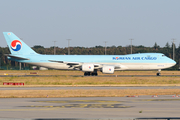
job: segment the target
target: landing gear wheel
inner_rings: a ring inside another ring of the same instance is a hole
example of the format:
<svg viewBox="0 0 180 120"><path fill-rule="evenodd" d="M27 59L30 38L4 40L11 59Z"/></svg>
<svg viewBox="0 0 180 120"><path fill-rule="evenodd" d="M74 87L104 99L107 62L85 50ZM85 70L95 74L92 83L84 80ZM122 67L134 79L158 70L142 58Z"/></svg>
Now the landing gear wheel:
<svg viewBox="0 0 180 120"><path fill-rule="evenodd" d="M90 76L92 74L89 72L87 72L87 75Z"/></svg>
<svg viewBox="0 0 180 120"><path fill-rule="evenodd" d="M161 72L160 74L161 70L162 69L159 69L157 75L157 76L161 76Z"/></svg>
<svg viewBox="0 0 180 120"><path fill-rule="evenodd" d="M97 72L84 72L84 76L97 76L98 75Z"/></svg>
<svg viewBox="0 0 180 120"><path fill-rule="evenodd" d="M94 76L98 76L97 69L95 69L93 73Z"/></svg>
<svg viewBox="0 0 180 120"><path fill-rule="evenodd" d="M161 73L157 73L157 76L161 76Z"/></svg>
<svg viewBox="0 0 180 120"><path fill-rule="evenodd" d="M87 76L87 72L84 72L84 76Z"/></svg>
<svg viewBox="0 0 180 120"><path fill-rule="evenodd" d="M91 74L91 72L84 72L84 76L90 76Z"/></svg>
<svg viewBox="0 0 180 120"><path fill-rule="evenodd" d="M96 74L94 73L90 74L93 76Z"/></svg>
<svg viewBox="0 0 180 120"><path fill-rule="evenodd" d="M97 76L98 74L93 72L91 75L93 76Z"/></svg>

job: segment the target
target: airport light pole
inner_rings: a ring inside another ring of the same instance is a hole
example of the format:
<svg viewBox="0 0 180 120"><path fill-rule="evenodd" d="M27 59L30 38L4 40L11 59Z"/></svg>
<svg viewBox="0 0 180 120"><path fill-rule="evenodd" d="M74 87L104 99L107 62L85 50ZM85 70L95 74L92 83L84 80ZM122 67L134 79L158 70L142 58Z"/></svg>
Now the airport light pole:
<svg viewBox="0 0 180 120"><path fill-rule="evenodd" d="M131 40L131 55L132 53L132 40L135 40L133 39L128 39Z"/></svg>
<svg viewBox="0 0 180 120"><path fill-rule="evenodd" d="M106 45L107 41L103 41L105 42L105 56L106 54Z"/></svg>
<svg viewBox="0 0 180 120"><path fill-rule="evenodd" d="M21 62L19 62L19 70L21 70Z"/></svg>
<svg viewBox="0 0 180 120"><path fill-rule="evenodd" d="M70 55L69 41L72 39L67 39L68 41L68 55Z"/></svg>
<svg viewBox="0 0 180 120"><path fill-rule="evenodd" d="M176 39L173 38L172 41L173 39L173 60L175 60L175 47L174 43Z"/></svg>
<svg viewBox="0 0 180 120"><path fill-rule="evenodd" d="M56 54L55 43L56 42L58 41L53 41L54 43L54 56Z"/></svg>

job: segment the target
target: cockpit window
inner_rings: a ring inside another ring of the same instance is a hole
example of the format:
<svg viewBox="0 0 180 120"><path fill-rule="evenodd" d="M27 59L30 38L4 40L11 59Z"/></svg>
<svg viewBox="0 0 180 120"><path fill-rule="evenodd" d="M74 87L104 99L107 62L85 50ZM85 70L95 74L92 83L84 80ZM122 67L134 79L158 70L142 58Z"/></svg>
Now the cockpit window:
<svg viewBox="0 0 180 120"><path fill-rule="evenodd" d="M163 58L165 55L162 55Z"/></svg>

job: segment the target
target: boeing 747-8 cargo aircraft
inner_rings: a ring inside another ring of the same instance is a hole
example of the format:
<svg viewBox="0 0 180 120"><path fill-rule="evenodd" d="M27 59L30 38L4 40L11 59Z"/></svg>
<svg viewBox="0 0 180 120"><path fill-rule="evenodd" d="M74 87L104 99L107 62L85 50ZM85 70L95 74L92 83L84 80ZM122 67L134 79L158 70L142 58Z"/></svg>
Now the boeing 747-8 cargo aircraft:
<svg viewBox="0 0 180 120"><path fill-rule="evenodd" d="M161 69L163 69L171 67L175 65L176 63L175 61L167 57L163 54L159 53L143 53L139 54L119 55L42 55L37 53L28 46L14 34L11 32L3 32L11 53L7 55L10 60L19 62L23 63L27 63L33 65L39 66L56 69L67 70L78 70L83 71L85 76L88 75L93 75L97 76L97 71L101 71L102 73L109 74L113 74L115 70L158 70L157 76L158 75L159 77Z"/></svg>

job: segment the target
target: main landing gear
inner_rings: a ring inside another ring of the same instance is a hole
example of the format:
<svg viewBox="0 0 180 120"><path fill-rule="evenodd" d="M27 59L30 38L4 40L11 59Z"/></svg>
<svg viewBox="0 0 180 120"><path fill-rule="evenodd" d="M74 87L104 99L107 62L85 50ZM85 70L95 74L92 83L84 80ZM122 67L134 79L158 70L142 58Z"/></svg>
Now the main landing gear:
<svg viewBox="0 0 180 120"><path fill-rule="evenodd" d="M97 71L93 71L95 72L84 72L84 76L98 76L98 75Z"/></svg>
<svg viewBox="0 0 180 120"><path fill-rule="evenodd" d="M161 70L162 69L159 69L157 75L157 76L161 76L161 72L160 74Z"/></svg>

